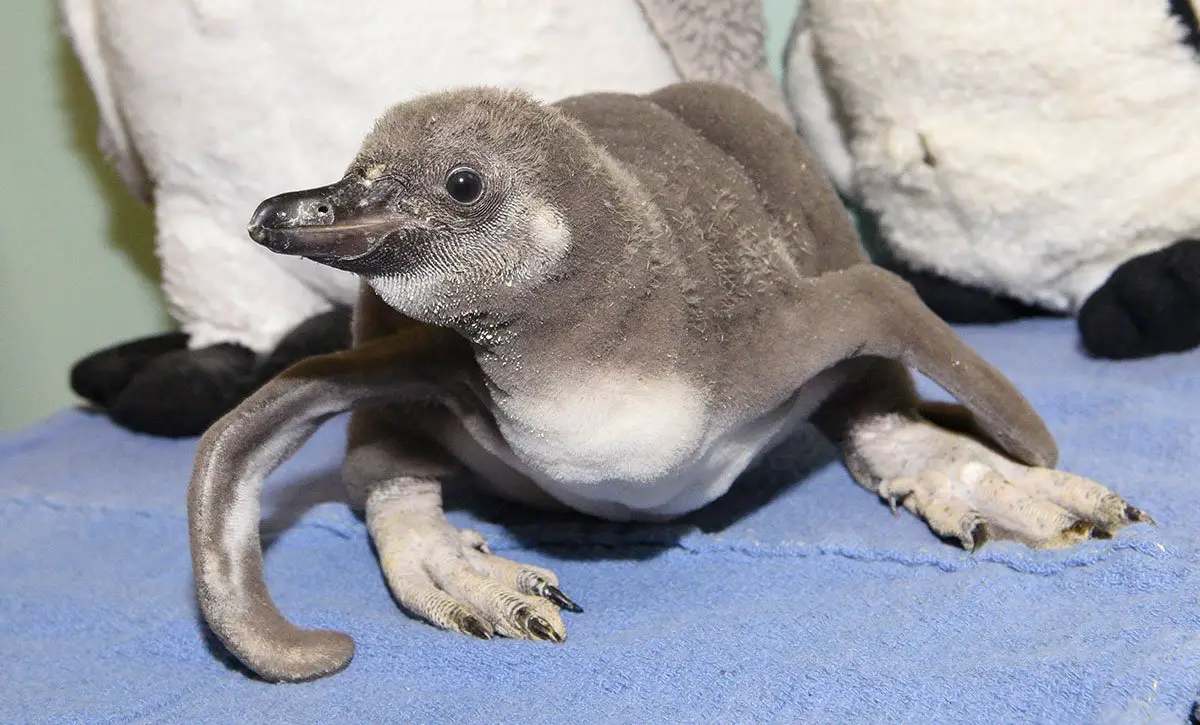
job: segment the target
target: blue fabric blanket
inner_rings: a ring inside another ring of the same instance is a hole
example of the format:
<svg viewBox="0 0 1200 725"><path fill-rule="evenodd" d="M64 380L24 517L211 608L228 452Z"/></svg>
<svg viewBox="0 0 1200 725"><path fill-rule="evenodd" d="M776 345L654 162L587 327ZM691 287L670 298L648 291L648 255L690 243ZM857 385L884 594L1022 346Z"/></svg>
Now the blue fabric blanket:
<svg viewBox="0 0 1200 725"><path fill-rule="evenodd" d="M93 415L69 411L0 441L0 722L80 722L733 723L1186 723L1200 678L1200 353L1116 365L1085 360L1069 321L1044 320L962 331L966 339L1014 379L1046 417L1061 444L1063 467L1105 481L1159 521L1065 552L1039 552L995 542L973 556L940 541L907 512L897 516L852 482L825 445L809 437L793 440L713 506L673 526L626 526L569 518L547 521L480 497L462 496L453 501L452 520L479 528L507 556L552 567L587 612L568 616L569 641L561 646L501 640L482 642L436 630L401 614L385 589L361 522L343 505L336 473L345 421L334 421L267 483L268 581L282 610L301 625L337 627L355 636L359 653L344 674L304 685L266 685L237 671L199 623L193 597L185 521L185 494L195 441L171 442L130 435Z"/></svg>

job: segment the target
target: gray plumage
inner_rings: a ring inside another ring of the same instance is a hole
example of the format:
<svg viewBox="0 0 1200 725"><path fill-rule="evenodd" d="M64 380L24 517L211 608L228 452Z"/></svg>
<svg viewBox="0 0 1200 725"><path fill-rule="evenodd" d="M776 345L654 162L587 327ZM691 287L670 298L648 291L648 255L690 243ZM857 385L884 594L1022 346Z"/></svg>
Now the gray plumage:
<svg viewBox="0 0 1200 725"><path fill-rule="evenodd" d="M389 585L405 608L439 626L487 638L493 634L560 641L566 636L558 606L571 607L552 572L491 556L478 534L453 530L442 515L439 478L465 466L495 493L538 507L563 506L610 519L665 519L699 508L723 494L743 470L796 426L810 420L837 443L858 482L924 518L934 531L974 549L992 535L1038 546L1063 546L1146 517L1099 484L1055 470L1055 441L1025 399L918 301L909 286L867 262L838 198L786 122L736 89L708 83L686 83L645 96L590 94L543 106L522 94L486 88L443 92L398 106L383 116L340 182L267 200L254 214L249 234L267 247L353 271L365 280L356 320L356 350L306 361L281 375L212 428L203 438L190 491L192 546L201 608L217 635L248 667L269 680L300 680L334 673L349 663L354 647L345 634L300 630L281 616L263 585L257 525L260 482L328 416L355 407L344 471L353 504L363 507ZM924 371L966 407L921 406L904 365Z"/></svg>

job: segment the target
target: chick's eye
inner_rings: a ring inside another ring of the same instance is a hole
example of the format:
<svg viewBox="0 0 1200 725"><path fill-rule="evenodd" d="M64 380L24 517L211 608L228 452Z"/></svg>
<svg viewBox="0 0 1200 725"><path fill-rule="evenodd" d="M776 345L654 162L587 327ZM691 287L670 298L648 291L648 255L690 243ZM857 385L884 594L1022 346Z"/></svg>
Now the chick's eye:
<svg viewBox="0 0 1200 725"><path fill-rule="evenodd" d="M446 181L446 189L450 196L456 201L462 204L471 204L479 199L483 191L483 181L479 174L470 168L460 168L451 172Z"/></svg>

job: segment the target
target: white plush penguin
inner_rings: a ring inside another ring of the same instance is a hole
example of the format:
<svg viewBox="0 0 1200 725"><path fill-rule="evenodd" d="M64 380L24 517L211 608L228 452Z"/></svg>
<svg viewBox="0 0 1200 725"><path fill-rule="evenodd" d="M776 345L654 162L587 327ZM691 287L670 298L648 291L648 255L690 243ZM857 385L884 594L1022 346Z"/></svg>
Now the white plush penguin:
<svg viewBox="0 0 1200 725"><path fill-rule="evenodd" d="M768 70L763 45L763 11L760 0L437 0L360 0L337 4L324 0L58 0L62 24L86 73L100 111L99 142L129 188L154 206L157 250L162 263L165 295L182 332L126 343L88 356L72 370L72 387L127 428L159 435L196 435L281 368L302 357L349 344L348 310L357 291L356 277L308 261L272 255L247 239L246 225L258 201L283 189L309 187L338 173L381 111L397 102L442 88L485 84L522 89L548 101L588 91L646 92L683 79L720 81L750 92L775 111L787 115L782 89Z"/></svg>
<svg viewBox="0 0 1200 725"><path fill-rule="evenodd" d="M1200 211L1200 151L1194 129L1200 118L1200 69L1196 12L1190 0L1091 0L1082 3L1029 0L802 0L787 49L784 84L798 127L846 198L871 214L879 226L882 262L906 274L937 313L953 321L985 321L1038 310L1077 316L1084 347L1097 358L1130 358L1185 350L1200 344Z"/></svg>

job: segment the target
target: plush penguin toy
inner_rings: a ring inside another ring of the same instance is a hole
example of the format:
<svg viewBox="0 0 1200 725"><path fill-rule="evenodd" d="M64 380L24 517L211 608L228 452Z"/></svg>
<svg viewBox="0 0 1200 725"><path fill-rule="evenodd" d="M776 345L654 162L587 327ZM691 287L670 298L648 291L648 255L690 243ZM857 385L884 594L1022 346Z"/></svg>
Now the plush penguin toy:
<svg viewBox="0 0 1200 725"><path fill-rule="evenodd" d="M93 90L101 117L99 142L129 188L154 207L157 251L162 264L164 291L181 332L131 342L91 355L72 369L72 387L127 428L167 436L195 435L272 375L302 356L346 347L349 342L349 314L357 286L353 275L308 260L271 255L245 238L245 221L255 204L275 189L311 186L341 169L374 119L387 105L426 91L469 83L519 87L546 101L591 90L647 91L686 78L718 80L747 90L781 115L787 113L781 89L767 68L763 46L763 12L759 0L522 0L500 3L459 0L358 0L354 2L237 0L58 0L62 23Z"/></svg>
<svg viewBox="0 0 1200 725"><path fill-rule="evenodd" d="M681 83L647 94L591 93L544 105L525 93L495 88L451 89L398 104L383 115L345 170L317 188L285 191L262 202L249 220L248 236L275 254L304 256L362 279L353 349L304 359L263 386L202 436L189 489L190 545L200 608L217 637L254 673L271 681L304 681L333 674L350 664L355 645L343 632L297 628L276 606L265 585L259 528L261 483L328 418L352 409L343 473L351 503L362 510L387 583L401 607L435 626L485 639L495 635L562 643L567 631L560 610L581 611L552 571L494 555L479 532L456 529L443 514L442 483L458 473L512 502L543 509L571 509L610 521L667 521L721 498L755 460L809 421L831 439L859 484L924 519L935 532L972 550L997 537L1037 547L1069 547L1092 536L1105 537L1148 516L1099 483L1056 469L1055 440L1021 394L923 305L906 283L867 261L844 209L789 123L744 93L720 83ZM930 376L964 405L931 405L918 399L907 365Z"/></svg>
<svg viewBox="0 0 1200 725"><path fill-rule="evenodd" d="M879 225L880 261L903 273L942 317L963 322L996 320L1039 311L1077 316L1084 348L1098 358L1130 358L1187 350L1200 343L1200 164L1192 156L1200 113L1200 69L1196 12L1190 0L1093 0L1089 2L1044 2L1040 0L802 0L786 53L786 89L799 129L846 198L865 209Z"/></svg>

